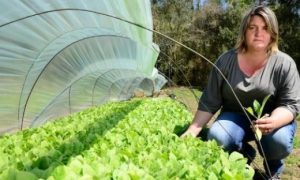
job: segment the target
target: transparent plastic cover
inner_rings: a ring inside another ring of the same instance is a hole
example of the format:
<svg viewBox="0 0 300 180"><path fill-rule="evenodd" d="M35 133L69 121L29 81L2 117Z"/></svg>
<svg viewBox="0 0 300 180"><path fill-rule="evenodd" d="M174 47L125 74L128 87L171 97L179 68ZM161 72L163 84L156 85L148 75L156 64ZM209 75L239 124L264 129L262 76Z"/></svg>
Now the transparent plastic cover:
<svg viewBox="0 0 300 180"><path fill-rule="evenodd" d="M152 41L152 32L121 20L123 19L143 26L152 29L151 5L149 0L13 0L1 1L0 14L0 133L19 130L28 127L35 127L55 118L75 112L94 105L102 104L107 101L115 100L117 101L131 98L136 90L142 90L148 95L159 90L167 81L158 73L154 66L159 52L158 47Z"/></svg>

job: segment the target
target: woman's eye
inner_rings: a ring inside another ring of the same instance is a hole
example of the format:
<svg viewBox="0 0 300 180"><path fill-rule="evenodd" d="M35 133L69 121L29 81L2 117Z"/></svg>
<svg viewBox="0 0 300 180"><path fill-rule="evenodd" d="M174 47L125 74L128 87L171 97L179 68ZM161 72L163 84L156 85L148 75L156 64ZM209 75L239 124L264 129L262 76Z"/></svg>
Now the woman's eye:
<svg viewBox="0 0 300 180"><path fill-rule="evenodd" d="M250 30L252 30L256 27L252 26L249 26L248 29Z"/></svg>

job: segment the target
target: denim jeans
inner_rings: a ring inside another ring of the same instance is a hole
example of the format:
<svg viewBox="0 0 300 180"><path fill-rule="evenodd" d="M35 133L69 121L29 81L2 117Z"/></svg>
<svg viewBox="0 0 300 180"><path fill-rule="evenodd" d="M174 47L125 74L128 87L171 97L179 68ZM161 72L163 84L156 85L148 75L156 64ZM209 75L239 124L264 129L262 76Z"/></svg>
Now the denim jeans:
<svg viewBox="0 0 300 180"><path fill-rule="evenodd" d="M207 139L213 139L227 151L231 152L234 151L241 151L244 144L255 139L254 134L250 126L250 122L245 115L239 113L227 112L222 112L218 117L209 130ZM272 174L276 173L280 174L283 170L283 159L287 157L291 152L293 148L293 141L296 129L296 121L292 121L291 123L280 128L267 135L263 135L261 141L262 147L268 163L268 165ZM260 148L259 150L260 154L262 154Z"/></svg>

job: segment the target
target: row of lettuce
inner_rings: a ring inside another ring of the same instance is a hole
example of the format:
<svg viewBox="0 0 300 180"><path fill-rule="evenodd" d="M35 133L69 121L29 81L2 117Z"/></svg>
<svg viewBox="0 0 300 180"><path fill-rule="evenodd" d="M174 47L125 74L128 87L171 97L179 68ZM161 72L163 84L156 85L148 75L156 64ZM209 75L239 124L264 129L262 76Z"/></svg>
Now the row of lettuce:
<svg viewBox="0 0 300 180"><path fill-rule="evenodd" d="M252 179L254 173L253 169L246 164L246 159L236 152L229 155L219 148L214 141L206 142L192 137L182 138L178 137L178 127L182 127L192 120L192 115L180 103L168 98L158 98L154 99L147 98L121 102L109 103L100 107L95 107L46 124L42 127L24 130L13 135L5 135L0 138L0 179L121 179L229 179Z"/></svg>

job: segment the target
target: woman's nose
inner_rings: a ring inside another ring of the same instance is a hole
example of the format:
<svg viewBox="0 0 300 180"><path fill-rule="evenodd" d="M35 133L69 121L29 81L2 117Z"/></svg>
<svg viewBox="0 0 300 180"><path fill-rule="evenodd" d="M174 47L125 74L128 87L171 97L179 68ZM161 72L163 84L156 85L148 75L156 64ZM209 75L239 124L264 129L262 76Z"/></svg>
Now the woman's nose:
<svg viewBox="0 0 300 180"><path fill-rule="evenodd" d="M255 33L256 36L260 36L262 34L263 30L262 28L256 28Z"/></svg>

